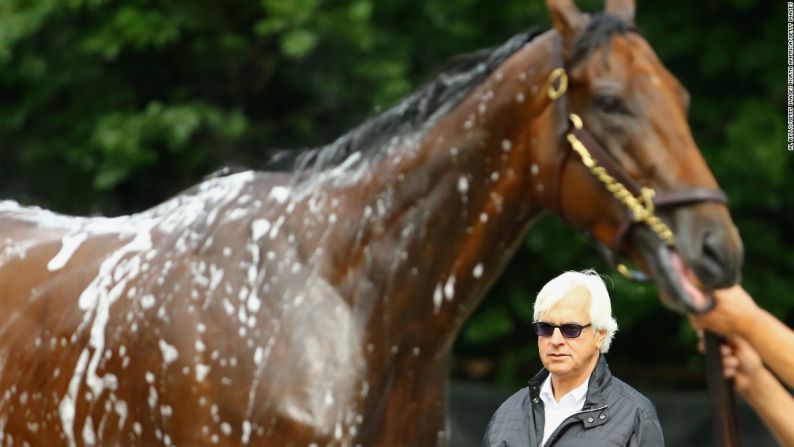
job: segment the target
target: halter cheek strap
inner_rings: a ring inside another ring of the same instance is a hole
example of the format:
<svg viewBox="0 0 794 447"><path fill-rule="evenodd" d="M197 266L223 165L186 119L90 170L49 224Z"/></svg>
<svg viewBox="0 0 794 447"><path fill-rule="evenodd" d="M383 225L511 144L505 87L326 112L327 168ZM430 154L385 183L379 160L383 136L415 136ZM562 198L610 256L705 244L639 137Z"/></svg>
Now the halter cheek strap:
<svg viewBox="0 0 794 447"><path fill-rule="evenodd" d="M584 127L582 120L578 115L570 113L566 119L569 124L565 133L565 138L572 151L576 153L581 161L618 202L625 206L627 213L621 220L611 244L602 246L602 251L609 262L617 267L619 272L630 279L640 279L637 273L630 272L623 264L618 265L618 257L623 248L630 229L637 224L645 224L669 247L675 247L675 237L673 231L656 213L657 209L707 202L727 204L727 197L722 190L703 188L687 188L658 192L651 188L640 185ZM550 75L549 98L554 101L564 97L567 90L568 80L564 68L556 68ZM562 215L559 192L564 168L571 151L565 150L562 155L557 175L557 194L556 206L558 213ZM570 110L569 101L565 98L558 105L563 112Z"/></svg>

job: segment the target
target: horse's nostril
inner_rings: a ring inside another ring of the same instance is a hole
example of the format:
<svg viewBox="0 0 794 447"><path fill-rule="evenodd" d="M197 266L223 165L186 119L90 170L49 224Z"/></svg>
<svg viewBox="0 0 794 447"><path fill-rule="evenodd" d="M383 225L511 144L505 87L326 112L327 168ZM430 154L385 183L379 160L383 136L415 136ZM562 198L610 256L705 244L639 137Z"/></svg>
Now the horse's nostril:
<svg viewBox="0 0 794 447"><path fill-rule="evenodd" d="M713 237L711 236L714 234L708 231L704 235L703 240L702 255L706 258L711 260L719 264L721 263L720 256Z"/></svg>
<svg viewBox="0 0 794 447"><path fill-rule="evenodd" d="M731 264L728 260L728 256L725 250L725 239L723 234L718 231L707 230L703 234L701 248L701 257L695 269L702 282L707 286L716 288L728 285L733 281L733 270Z"/></svg>

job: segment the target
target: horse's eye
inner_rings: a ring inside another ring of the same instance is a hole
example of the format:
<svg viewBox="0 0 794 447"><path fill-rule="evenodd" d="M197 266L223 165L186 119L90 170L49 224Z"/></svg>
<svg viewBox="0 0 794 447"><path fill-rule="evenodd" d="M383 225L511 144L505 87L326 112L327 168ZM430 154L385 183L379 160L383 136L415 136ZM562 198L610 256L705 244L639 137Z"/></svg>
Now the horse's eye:
<svg viewBox="0 0 794 447"><path fill-rule="evenodd" d="M615 96L607 95L599 95L594 98L594 103L597 108L601 111L605 113L613 114L620 113L627 113L627 110L622 101L619 97Z"/></svg>

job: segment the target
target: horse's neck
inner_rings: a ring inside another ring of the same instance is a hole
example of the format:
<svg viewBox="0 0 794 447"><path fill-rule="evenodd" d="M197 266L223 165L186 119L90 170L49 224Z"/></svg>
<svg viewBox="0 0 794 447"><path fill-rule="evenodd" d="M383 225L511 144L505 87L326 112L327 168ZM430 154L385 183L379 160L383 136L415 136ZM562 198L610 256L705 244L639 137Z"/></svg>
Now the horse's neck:
<svg viewBox="0 0 794 447"><path fill-rule="evenodd" d="M554 110L546 96L547 77L553 66L554 43L551 35L543 35L516 53L454 109L427 131L418 143L383 159L369 177L367 206L383 212L369 236L358 239L372 276L386 274L390 277L376 294L380 301L370 312L380 324L394 326L383 331L391 336L393 345L405 344L407 339L432 340L430 350L440 352L448 348L461 325L503 270L528 228L532 218L552 203L551 195L557 173L557 143ZM377 317L384 311L392 318Z"/></svg>

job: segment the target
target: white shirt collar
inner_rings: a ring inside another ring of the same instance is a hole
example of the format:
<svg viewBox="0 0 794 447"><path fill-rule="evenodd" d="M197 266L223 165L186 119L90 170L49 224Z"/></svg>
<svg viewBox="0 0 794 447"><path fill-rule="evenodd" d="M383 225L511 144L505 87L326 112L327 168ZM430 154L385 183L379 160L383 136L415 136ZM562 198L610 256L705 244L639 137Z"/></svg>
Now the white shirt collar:
<svg viewBox="0 0 794 447"><path fill-rule="evenodd" d="M569 392L560 399L559 403L555 400L551 380L551 374L549 374L542 384L540 391L540 396L547 406L553 402L555 406L567 404L568 405L581 408L584 403L588 389L589 376L584 380L582 384L578 386Z"/></svg>

